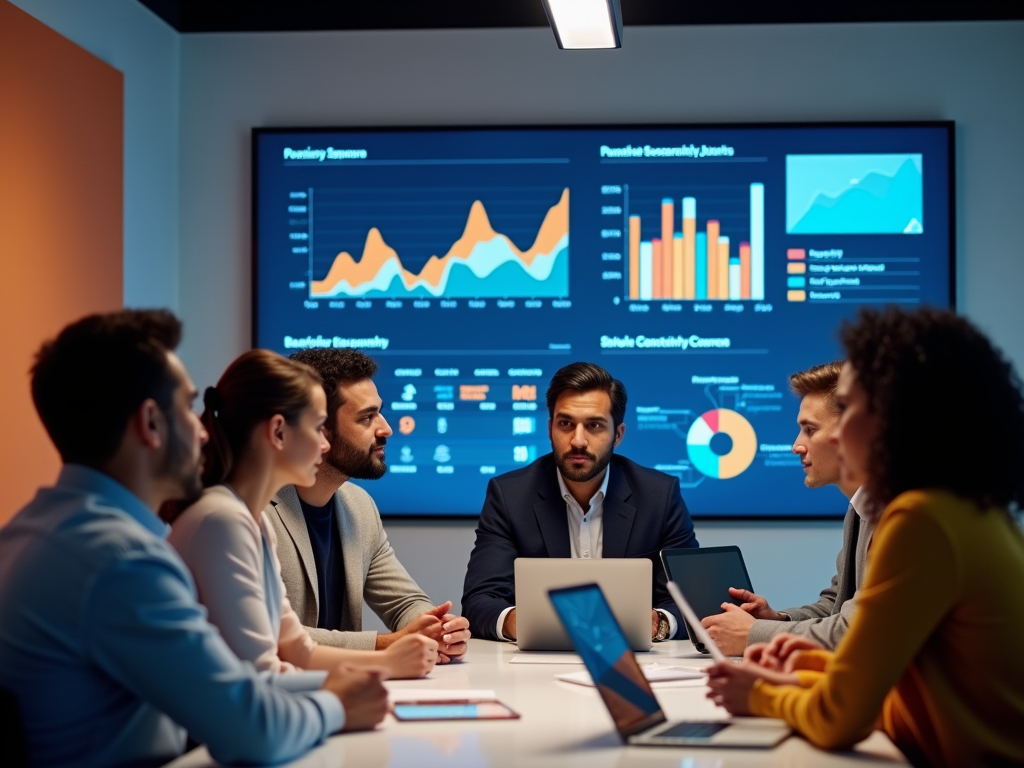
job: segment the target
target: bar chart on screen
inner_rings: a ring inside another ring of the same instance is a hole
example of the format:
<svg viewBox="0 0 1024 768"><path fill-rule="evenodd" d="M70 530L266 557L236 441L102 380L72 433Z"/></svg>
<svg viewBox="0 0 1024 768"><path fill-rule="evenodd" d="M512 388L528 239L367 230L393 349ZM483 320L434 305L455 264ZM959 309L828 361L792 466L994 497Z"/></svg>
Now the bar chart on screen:
<svg viewBox="0 0 1024 768"><path fill-rule="evenodd" d="M623 185L623 217L627 233L628 253L625 281L625 299L633 301L764 301L764 204L765 186L758 182L747 185L701 185L676 188Z"/></svg>

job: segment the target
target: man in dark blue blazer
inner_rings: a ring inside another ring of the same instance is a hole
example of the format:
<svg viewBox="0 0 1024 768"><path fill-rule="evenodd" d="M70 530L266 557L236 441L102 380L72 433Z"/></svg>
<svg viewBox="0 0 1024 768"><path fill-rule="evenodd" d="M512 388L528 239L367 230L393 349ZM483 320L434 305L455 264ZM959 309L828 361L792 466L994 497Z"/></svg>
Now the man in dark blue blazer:
<svg viewBox="0 0 1024 768"><path fill-rule="evenodd" d="M677 479L613 454L623 437L626 393L622 384L597 365L576 362L555 373L547 394L552 451L529 465L490 480L465 580L462 610L475 637L502 640L515 639L515 599L514 562L517 557L587 558L626 557L651 559L653 568L652 639L666 641L679 633L680 616L666 589L666 577L658 555L661 549L699 546Z"/></svg>

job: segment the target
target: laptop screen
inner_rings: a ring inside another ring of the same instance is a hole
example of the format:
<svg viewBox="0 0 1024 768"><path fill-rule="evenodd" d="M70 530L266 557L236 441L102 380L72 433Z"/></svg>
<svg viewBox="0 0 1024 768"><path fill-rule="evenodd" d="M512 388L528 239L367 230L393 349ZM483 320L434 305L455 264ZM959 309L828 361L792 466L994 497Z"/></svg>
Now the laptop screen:
<svg viewBox="0 0 1024 768"><path fill-rule="evenodd" d="M551 590L549 594L554 607L609 711L621 736L625 738L664 721L665 717L629 646L622 630L614 616L603 593L597 583L570 588Z"/></svg>

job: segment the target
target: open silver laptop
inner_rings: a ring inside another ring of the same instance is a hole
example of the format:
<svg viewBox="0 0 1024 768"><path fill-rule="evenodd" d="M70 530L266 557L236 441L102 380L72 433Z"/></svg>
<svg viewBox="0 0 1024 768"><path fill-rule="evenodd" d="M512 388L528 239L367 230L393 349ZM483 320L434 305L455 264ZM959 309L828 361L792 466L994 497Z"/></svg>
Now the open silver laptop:
<svg viewBox="0 0 1024 768"><path fill-rule="evenodd" d="M572 651L574 646L553 608L548 595L548 590L587 583L596 583L603 589L612 611L624 631L629 647L635 651L649 651L652 646L652 562L644 558L587 559L556 558L518 558L515 562L516 626L517 644L521 651Z"/></svg>
<svg viewBox="0 0 1024 768"><path fill-rule="evenodd" d="M551 590L550 599L590 674L623 740L634 745L772 748L790 734L790 728L783 721L761 718L739 718L715 721L668 721L640 667L631 651L600 587L595 584ZM704 641L715 659L726 659L708 636Z"/></svg>

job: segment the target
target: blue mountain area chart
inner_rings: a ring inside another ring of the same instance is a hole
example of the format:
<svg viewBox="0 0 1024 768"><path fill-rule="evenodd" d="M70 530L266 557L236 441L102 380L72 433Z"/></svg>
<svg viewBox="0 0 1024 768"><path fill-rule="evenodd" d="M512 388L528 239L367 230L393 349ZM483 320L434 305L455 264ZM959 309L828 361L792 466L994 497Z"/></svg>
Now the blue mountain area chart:
<svg viewBox="0 0 1024 768"><path fill-rule="evenodd" d="M788 234L923 234L923 159L921 154L832 154L826 155L786 155L786 230Z"/></svg>

